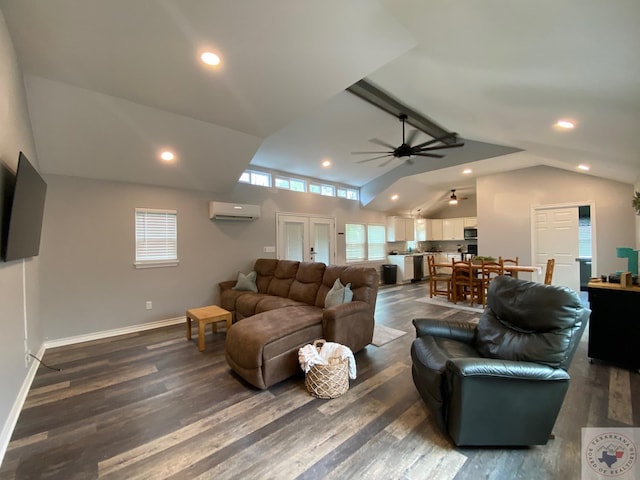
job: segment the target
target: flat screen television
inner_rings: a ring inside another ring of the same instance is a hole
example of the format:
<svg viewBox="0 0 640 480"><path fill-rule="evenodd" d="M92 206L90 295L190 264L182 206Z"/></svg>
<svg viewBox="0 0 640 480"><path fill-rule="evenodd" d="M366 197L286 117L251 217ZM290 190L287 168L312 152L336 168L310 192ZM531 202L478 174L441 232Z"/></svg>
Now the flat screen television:
<svg viewBox="0 0 640 480"><path fill-rule="evenodd" d="M16 174L14 191L11 203L6 234L3 251L3 257L5 261L9 261L36 256L39 252L46 192L47 186L45 182L24 154L20 152Z"/></svg>

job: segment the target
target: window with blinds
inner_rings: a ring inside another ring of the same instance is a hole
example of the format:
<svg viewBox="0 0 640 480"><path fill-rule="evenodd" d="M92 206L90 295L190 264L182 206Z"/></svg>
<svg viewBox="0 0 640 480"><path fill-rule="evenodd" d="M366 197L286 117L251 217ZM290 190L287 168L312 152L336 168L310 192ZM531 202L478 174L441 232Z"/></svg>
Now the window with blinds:
<svg viewBox="0 0 640 480"><path fill-rule="evenodd" d="M367 225L367 256L368 260L382 260L386 259L385 236L385 225Z"/></svg>
<svg viewBox="0 0 640 480"><path fill-rule="evenodd" d="M385 238L385 225L345 224L346 244L346 262L352 262L382 260L386 259Z"/></svg>
<svg viewBox="0 0 640 480"><path fill-rule="evenodd" d="M359 224L345 224L346 258L346 262L362 261L366 260L366 234L365 225Z"/></svg>
<svg viewBox="0 0 640 480"><path fill-rule="evenodd" d="M177 250L177 212L173 210L164 210L135 208L135 266L139 268L173 266L178 265Z"/></svg>

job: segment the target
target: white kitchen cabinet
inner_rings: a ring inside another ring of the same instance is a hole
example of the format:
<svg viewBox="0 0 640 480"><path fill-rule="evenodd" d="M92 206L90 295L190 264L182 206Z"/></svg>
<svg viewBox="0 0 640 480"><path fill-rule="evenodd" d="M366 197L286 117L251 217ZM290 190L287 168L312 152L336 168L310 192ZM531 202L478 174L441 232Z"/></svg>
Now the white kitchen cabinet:
<svg viewBox="0 0 640 480"><path fill-rule="evenodd" d="M428 220L423 219L419 219L415 221L415 241L425 241L428 239L427 234L427 224Z"/></svg>
<svg viewBox="0 0 640 480"><path fill-rule="evenodd" d="M406 241L415 241L414 218L408 218L395 216L387 218L387 242Z"/></svg>
<svg viewBox="0 0 640 480"><path fill-rule="evenodd" d="M415 239L415 220L412 218L405 218L405 240L410 241L414 241Z"/></svg>
<svg viewBox="0 0 640 480"><path fill-rule="evenodd" d="M414 275L414 260L413 256L405 256L403 276L403 282L409 282L413 279Z"/></svg>
<svg viewBox="0 0 640 480"><path fill-rule="evenodd" d="M442 226L443 234L443 240L464 240L464 225L463 218L449 218L447 219L443 219L443 228Z"/></svg>
<svg viewBox="0 0 640 480"><path fill-rule="evenodd" d="M428 219L426 225L427 229L426 233L427 237L427 240L443 240L443 219Z"/></svg>
<svg viewBox="0 0 640 480"><path fill-rule="evenodd" d="M396 283L407 283L412 280L414 275L413 256L409 255L388 255L388 263L392 264L397 266L397 276Z"/></svg>
<svg viewBox="0 0 640 480"><path fill-rule="evenodd" d="M463 224L464 228L477 228L477 217L463 217Z"/></svg>

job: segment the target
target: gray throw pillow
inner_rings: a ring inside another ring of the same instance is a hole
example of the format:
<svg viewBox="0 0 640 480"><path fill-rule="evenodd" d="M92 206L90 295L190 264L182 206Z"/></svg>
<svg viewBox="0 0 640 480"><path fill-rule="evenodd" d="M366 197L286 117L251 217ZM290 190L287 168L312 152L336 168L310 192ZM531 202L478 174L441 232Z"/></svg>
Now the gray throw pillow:
<svg viewBox="0 0 640 480"><path fill-rule="evenodd" d="M339 278L337 278L331 290L327 294L325 298L325 308L329 308L338 305L351 302L353 297L353 293L351 289L351 284L349 283L345 286L342 285Z"/></svg>
<svg viewBox="0 0 640 480"><path fill-rule="evenodd" d="M243 291L259 292L256 285L256 277L257 275L255 271L253 271L246 275L241 272L239 272L237 281L235 286L231 288L234 290Z"/></svg>

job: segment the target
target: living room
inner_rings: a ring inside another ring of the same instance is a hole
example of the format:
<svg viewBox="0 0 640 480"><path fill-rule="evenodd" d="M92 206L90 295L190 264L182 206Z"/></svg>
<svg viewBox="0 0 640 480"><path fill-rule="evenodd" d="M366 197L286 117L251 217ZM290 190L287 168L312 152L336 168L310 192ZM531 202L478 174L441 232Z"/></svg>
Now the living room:
<svg viewBox="0 0 640 480"><path fill-rule="evenodd" d="M311 215L320 214L335 217L337 232L343 232L346 223L384 224L390 210L376 210L345 199L238 184L226 193L195 189L148 185L141 181L131 182L89 178L73 174L43 174L48 186L40 256L24 261L0 264L0 310L3 324L2 357L3 365L0 416L3 420L2 441L6 447L23 400L34 361L25 366L25 347L34 354L43 353L43 346L95 337L108 331L122 331L183 316L186 308L217 303L217 282L234 278L239 271L248 272L256 258L268 256L263 249L276 244L276 212L294 212ZM530 263L531 239L530 211L532 206L592 202L595 206L596 235L594 245L599 273L613 272L625 266L614 250L620 246L640 246L640 225L629 204L635 190L640 189L637 178L622 182L533 163L525 168L478 177L476 181L478 222L484 231L478 241L480 250L521 255L523 263ZM0 100L4 132L0 138L0 159L3 163L2 178L15 170L19 151L23 151L35 165L39 165L40 151L33 133L38 127L30 115L23 72L3 17L0 27ZM179 268L134 269L134 209L140 207L177 210ZM213 200L258 204L262 210L261 218L247 223L212 222L208 215L208 203ZM344 264L344 235L337 235L337 264ZM54 91L77 91L77 87L53 83ZM104 98L98 93L83 92L94 102ZM153 301L153 309L146 310L145 301ZM35 79L43 85L47 79Z"/></svg>

